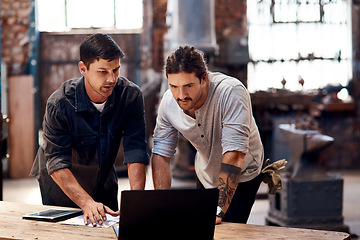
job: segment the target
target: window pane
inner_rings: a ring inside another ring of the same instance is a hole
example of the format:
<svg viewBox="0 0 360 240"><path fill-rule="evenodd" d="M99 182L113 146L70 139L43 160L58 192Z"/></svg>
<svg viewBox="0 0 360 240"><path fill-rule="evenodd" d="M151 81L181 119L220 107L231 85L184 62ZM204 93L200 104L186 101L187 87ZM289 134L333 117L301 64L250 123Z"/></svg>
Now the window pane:
<svg viewBox="0 0 360 240"><path fill-rule="evenodd" d="M64 31L65 27L66 20L65 17L65 0L39 0L37 1L38 15L38 23L39 31Z"/></svg>
<svg viewBox="0 0 360 240"><path fill-rule="evenodd" d="M264 24L269 24L273 21L271 12L269 7L271 3L271 0L262 0L263 4L259 4L254 0L247 3L247 13L248 23L251 24L257 25Z"/></svg>
<svg viewBox="0 0 360 240"><path fill-rule="evenodd" d="M143 5L142 0L115 0L116 4L116 15L116 28L121 29L138 29L142 28L143 20Z"/></svg>
<svg viewBox="0 0 360 240"><path fill-rule="evenodd" d="M114 26L114 0L100 0L102 1L94 0L66 0L67 2L66 6L67 14L67 27L73 28L110 27Z"/></svg>
<svg viewBox="0 0 360 240"><path fill-rule="evenodd" d="M300 21L307 22L320 21L320 5L318 0L312 1L306 0L302 0L301 3L298 8L298 20Z"/></svg>
<svg viewBox="0 0 360 240"><path fill-rule="evenodd" d="M281 0L275 0L274 10L274 14L275 22L293 22L297 20L297 5L296 1Z"/></svg>
<svg viewBox="0 0 360 240"><path fill-rule="evenodd" d="M347 6L346 1L344 3L344 0L338 0L338 1L330 3L324 5L324 13L325 11L324 19L326 23L345 23L347 22L348 10Z"/></svg>

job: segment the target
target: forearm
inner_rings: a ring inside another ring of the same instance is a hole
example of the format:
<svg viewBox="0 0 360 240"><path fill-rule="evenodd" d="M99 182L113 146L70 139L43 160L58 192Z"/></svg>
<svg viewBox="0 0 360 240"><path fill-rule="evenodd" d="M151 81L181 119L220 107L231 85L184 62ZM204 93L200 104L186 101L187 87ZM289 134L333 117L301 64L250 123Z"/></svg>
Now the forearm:
<svg viewBox="0 0 360 240"><path fill-rule="evenodd" d="M219 197L218 206L222 208L223 212L226 212L231 202L236 190L240 177L241 173L241 169L243 165L245 154L235 151L231 151L233 152L228 152L224 154L223 159L221 165L221 169L219 177L219 182L218 186L219 190Z"/></svg>
<svg viewBox="0 0 360 240"><path fill-rule="evenodd" d="M129 163L128 166L128 173L130 186L131 190L143 190L145 189L146 177L146 169L145 164L141 163Z"/></svg>
<svg viewBox="0 0 360 240"><path fill-rule="evenodd" d="M51 176L52 178L56 183L71 200L82 209L89 203L94 201L91 197L80 185L74 176L69 169L65 168L66 169L60 169L54 172Z"/></svg>
<svg viewBox="0 0 360 240"><path fill-rule="evenodd" d="M222 210L225 214L231 202L234 195L240 178L241 172L241 168L240 168L236 166L223 163L222 163L221 167L221 171L219 177L219 186L218 184L219 192L219 196L218 205Z"/></svg>
<svg viewBox="0 0 360 240"><path fill-rule="evenodd" d="M152 176L155 189L170 189L171 187L171 175L170 162L170 158L169 158L155 154L152 154L151 158Z"/></svg>
<svg viewBox="0 0 360 240"><path fill-rule="evenodd" d="M98 224L102 225L103 221L106 221L106 212L114 216L118 216L120 211L115 212L106 206L101 203L95 202L92 198L80 185L74 176L69 169L65 168L66 169L61 169L54 172L51 176L54 180L68 197L83 210L84 220L84 224L88 225L89 220L94 227Z"/></svg>

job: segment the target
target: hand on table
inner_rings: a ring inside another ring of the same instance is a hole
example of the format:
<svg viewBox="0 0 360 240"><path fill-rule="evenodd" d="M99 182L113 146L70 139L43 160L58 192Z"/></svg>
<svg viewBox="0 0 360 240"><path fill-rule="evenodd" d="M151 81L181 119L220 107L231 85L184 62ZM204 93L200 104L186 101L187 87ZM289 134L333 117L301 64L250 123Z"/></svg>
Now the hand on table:
<svg viewBox="0 0 360 240"><path fill-rule="evenodd" d="M106 216L106 212L112 216L119 216L120 212L120 211L115 212L108 207L98 202L94 202L90 204L89 204L83 209L84 215L84 221L85 225L89 225L89 220L94 227L98 224L102 226L103 222L107 220Z"/></svg>

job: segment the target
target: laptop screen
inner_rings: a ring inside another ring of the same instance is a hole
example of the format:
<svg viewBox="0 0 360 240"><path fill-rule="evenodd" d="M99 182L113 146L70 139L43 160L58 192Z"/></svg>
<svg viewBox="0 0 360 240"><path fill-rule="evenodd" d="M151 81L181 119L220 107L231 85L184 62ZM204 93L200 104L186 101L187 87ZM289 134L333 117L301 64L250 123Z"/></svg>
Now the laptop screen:
<svg viewBox="0 0 360 240"><path fill-rule="evenodd" d="M119 230L118 239L131 239L213 239L216 215L216 210L218 199L218 189L172 189L168 190L148 190L122 191L121 195L120 212Z"/></svg>

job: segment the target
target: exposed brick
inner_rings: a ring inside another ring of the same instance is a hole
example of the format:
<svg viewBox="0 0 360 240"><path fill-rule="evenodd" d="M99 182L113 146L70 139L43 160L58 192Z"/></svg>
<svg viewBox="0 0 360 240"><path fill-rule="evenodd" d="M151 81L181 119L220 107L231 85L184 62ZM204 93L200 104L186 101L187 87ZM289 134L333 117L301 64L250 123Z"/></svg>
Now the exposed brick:
<svg viewBox="0 0 360 240"><path fill-rule="evenodd" d="M30 4L30 0L19 0L15 1L11 0L1 0L1 36L2 44L1 49L2 61L6 62L9 68L8 73L10 75L26 74L26 68L27 62L29 55L29 44L28 36L29 24Z"/></svg>

